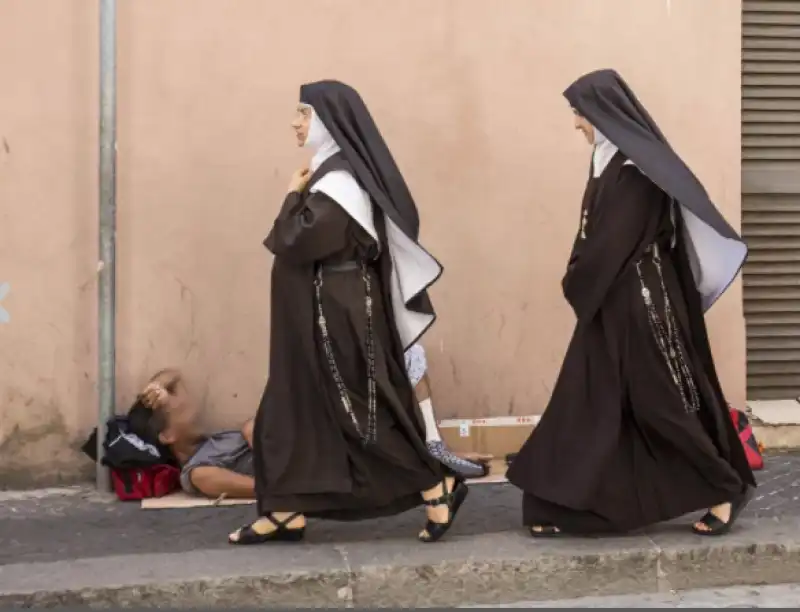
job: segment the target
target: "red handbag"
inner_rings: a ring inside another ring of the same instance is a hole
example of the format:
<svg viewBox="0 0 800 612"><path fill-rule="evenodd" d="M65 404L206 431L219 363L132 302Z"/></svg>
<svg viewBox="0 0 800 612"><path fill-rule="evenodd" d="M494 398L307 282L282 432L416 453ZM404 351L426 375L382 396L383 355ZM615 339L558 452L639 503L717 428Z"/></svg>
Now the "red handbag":
<svg viewBox="0 0 800 612"><path fill-rule="evenodd" d="M745 451L746 458L751 469L755 471L763 469L764 465L763 448L760 443L756 440L751 424L747 416L741 411L735 408L729 407L730 415L736 429Z"/></svg>
<svg viewBox="0 0 800 612"><path fill-rule="evenodd" d="M123 501L131 501L164 496L178 489L179 485L180 470L170 465L155 465L138 468L112 468L111 473L112 483L117 497Z"/></svg>

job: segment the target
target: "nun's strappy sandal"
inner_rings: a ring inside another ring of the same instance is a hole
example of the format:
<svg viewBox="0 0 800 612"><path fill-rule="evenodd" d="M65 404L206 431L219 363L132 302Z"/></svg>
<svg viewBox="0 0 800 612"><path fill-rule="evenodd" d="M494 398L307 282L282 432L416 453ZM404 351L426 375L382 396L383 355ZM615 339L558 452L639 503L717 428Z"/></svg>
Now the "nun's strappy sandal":
<svg viewBox="0 0 800 612"><path fill-rule="evenodd" d="M530 527L529 531L532 537L537 538L550 538L562 536L563 532L559 528L554 525L535 525Z"/></svg>
<svg viewBox="0 0 800 612"><path fill-rule="evenodd" d="M423 530L419 535L419 540L425 543L432 543L437 541L443 537L452 525L457 513L467 496L468 492L468 487L462 478L456 478L453 487L453 491L448 491L448 485L446 480L442 480L443 495L438 498L424 501L424 505L428 507L437 507L443 505L447 505L449 517L447 523L440 523L428 519Z"/></svg>
<svg viewBox="0 0 800 612"><path fill-rule="evenodd" d="M228 540L229 544L236 545L250 545L261 544L269 542L299 542L304 538L305 526L297 528L289 528L288 525L297 518L303 515L299 513L294 513L284 520L278 520L271 514L261 517L268 520L274 525L275 529L267 533L262 534L255 531L252 524L243 527L236 531L237 538L229 536Z"/></svg>
<svg viewBox="0 0 800 612"><path fill-rule="evenodd" d="M738 499L732 502L729 519L727 521L723 521L711 512L706 513L692 528L694 533L701 536L721 536L730 532L741 513L751 500L754 493L753 487L748 486ZM706 529L698 529L697 524L705 525Z"/></svg>

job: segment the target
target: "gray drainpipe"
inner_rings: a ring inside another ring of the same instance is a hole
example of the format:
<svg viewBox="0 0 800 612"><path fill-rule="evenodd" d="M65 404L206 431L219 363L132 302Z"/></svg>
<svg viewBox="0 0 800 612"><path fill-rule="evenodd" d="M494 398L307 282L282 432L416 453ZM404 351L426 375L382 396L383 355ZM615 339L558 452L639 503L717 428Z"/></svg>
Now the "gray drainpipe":
<svg viewBox="0 0 800 612"><path fill-rule="evenodd" d="M96 488L104 492L110 489L109 473L101 462L107 420L114 414L115 400L115 377L116 241L116 0L100 0L100 113L99 136L99 259L98 282L98 401L97 428L98 462L96 468Z"/></svg>

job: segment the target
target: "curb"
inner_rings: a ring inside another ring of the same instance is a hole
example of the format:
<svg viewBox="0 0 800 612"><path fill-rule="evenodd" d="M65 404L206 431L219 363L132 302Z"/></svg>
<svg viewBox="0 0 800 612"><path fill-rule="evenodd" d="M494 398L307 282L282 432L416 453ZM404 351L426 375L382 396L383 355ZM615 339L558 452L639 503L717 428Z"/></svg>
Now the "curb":
<svg viewBox="0 0 800 612"><path fill-rule="evenodd" d="M687 533L686 525L668 524L645 534L609 539L532 540L520 531L459 538L430 546L395 540L265 547L109 557L47 563L31 563L0 566L0 608L73 606L110 607L312 607L417 607L492 604L719 587L744 584L776 584L796 581L800 573L800 519L796 518L746 520L726 538L703 538Z"/></svg>

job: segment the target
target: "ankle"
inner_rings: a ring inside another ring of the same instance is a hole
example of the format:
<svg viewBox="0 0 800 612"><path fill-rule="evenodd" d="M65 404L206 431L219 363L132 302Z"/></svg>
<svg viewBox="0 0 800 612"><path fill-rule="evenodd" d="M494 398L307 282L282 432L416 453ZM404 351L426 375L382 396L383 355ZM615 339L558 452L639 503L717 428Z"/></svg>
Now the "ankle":
<svg viewBox="0 0 800 612"><path fill-rule="evenodd" d="M291 512L272 512L268 514L274 520L282 524L287 528L296 529L304 527L306 523L306 519L303 514Z"/></svg>
<svg viewBox="0 0 800 612"><path fill-rule="evenodd" d="M421 492L422 498L426 501L437 499L443 495L443 487L441 482L435 486L425 491Z"/></svg>

